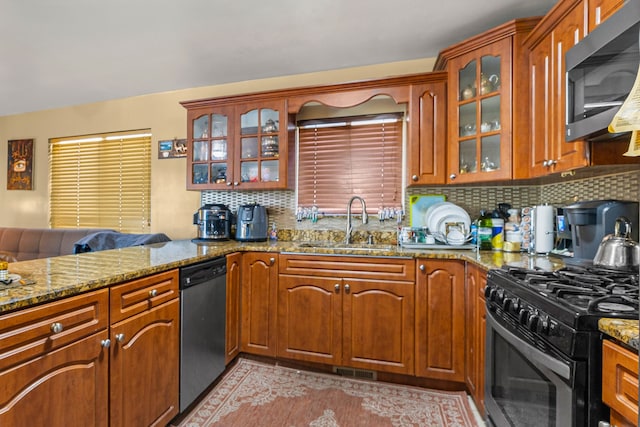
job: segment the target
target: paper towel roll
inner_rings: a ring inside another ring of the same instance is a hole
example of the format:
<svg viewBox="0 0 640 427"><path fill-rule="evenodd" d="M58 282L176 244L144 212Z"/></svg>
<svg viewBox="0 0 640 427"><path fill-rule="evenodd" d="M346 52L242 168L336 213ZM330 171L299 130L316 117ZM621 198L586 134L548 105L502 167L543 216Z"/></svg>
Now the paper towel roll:
<svg viewBox="0 0 640 427"><path fill-rule="evenodd" d="M534 239L535 253L544 254L551 252L554 246L554 207L546 205L535 206L535 218Z"/></svg>

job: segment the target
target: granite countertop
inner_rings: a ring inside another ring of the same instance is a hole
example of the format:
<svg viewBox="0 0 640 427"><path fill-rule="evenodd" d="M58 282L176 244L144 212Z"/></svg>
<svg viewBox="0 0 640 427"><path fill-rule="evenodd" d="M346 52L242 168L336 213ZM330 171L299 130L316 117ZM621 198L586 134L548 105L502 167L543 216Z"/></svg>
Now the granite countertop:
<svg viewBox="0 0 640 427"><path fill-rule="evenodd" d="M375 256L444 259L457 259L472 262L486 269L498 268L505 264L530 268L557 269L564 265L559 258L540 256L530 256L524 253L505 253L501 252L445 249L427 250L401 248L394 245L378 245L345 247L337 243L333 246L325 243L318 246L292 241L284 241L256 243L230 241L196 244L188 240L179 240L164 243L26 261L9 264L9 272L34 281L31 285L13 284L0 289L0 313L7 312L127 281L239 251L281 252L290 253L307 253L330 255ZM640 349L638 320L600 319L599 328L602 332L635 349Z"/></svg>
<svg viewBox="0 0 640 427"><path fill-rule="evenodd" d="M561 259L531 256L523 253L508 253L485 251L441 249L434 250L400 248L394 245L380 245L345 247L339 244L315 247L307 247L299 242L283 241L256 243L230 241L196 244L189 240L177 240L164 243L41 259L13 263L9 264L9 272L33 280L36 284L24 285L16 283L0 288L0 313L6 312L104 287L239 251L286 252L323 254L448 259L458 259L472 262L486 269L497 268L505 264L553 269L563 266Z"/></svg>
<svg viewBox="0 0 640 427"><path fill-rule="evenodd" d="M637 351L640 351L640 341L639 320L633 320L617 319L605 318L599 320L598 324L600 331L633 348Z"/></svg>

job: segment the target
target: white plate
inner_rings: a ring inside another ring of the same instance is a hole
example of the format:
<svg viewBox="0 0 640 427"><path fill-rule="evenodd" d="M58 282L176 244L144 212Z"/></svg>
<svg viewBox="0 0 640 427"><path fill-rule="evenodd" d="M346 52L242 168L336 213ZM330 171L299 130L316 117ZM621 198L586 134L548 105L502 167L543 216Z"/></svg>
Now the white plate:
<svg viewBox="0 0 640 427"><path fill-rule="evenodd" d="M446 223L461 222L465 224L465 233L469 231L471 221L467 212L459 206L449 202L443 202L431 206L427 212L427 225L431 231L441 233L446 236Z"/></svg>

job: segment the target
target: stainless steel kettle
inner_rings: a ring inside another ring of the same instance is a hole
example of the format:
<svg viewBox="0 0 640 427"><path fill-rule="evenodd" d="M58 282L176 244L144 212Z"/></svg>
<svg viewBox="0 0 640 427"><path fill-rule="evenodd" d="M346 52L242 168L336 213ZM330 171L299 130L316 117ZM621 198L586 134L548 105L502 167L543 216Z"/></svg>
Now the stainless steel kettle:
<svg viewBox="0 0 640 427"><path fill-rule="evenodd" d="M615 222L614 229L614 234L610 234L604 237L598 248L592 264L597 266L615 269L622 269L626 270L637 269L640 264L640 245L631 238L631 222L625 217L618 217ZM620 230L624 226L624 233Z"/></svg>

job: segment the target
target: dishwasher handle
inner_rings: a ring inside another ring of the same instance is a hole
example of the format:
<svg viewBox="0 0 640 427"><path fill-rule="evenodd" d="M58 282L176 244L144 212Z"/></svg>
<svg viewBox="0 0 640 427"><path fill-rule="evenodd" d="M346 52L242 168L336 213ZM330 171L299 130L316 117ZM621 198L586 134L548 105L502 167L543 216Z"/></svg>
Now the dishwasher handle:
<svg viewBox="0 0 640 427"><path fill-rule="evenodd" d="M180 288L183 289L203 283L216 278L226 276L226 257L221 257L213 260L207 261L181 268L180 271Z"/></svg>

